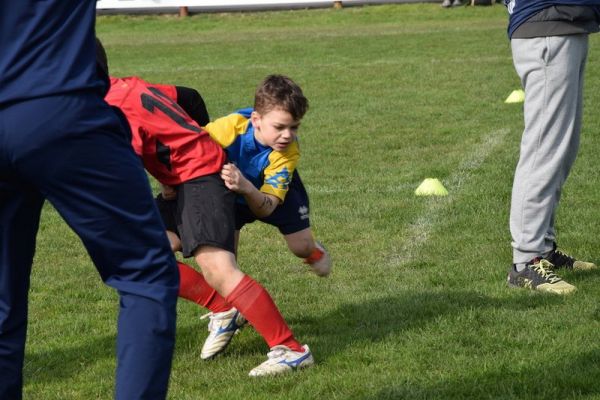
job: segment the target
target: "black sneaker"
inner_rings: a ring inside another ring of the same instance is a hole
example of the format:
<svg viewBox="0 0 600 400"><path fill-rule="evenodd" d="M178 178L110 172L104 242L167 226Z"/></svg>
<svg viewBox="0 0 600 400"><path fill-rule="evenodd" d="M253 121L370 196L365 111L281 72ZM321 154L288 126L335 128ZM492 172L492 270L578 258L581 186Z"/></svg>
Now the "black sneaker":
<svg viewBox="0 0 600 400"><path fill-rule="evenodd" d="M597 267L595 263L577 260L573 257L558 250L555 242L554 244L554 248L546 258L549 261L554 265L555 269L566 268L566 269L579 271L596 269Z"/></svg>
<svg viewBox="0 0 600 400"><path fill-rule="evenodd" d="M575 291L576 287L566 282L556 275L552 270L553 266L548 260L541 258L536 258L527 264L523 271L518 272L514 266L510 269L507 280L509 287L515 287L526 288L543 292L564 295Z"/></svg>

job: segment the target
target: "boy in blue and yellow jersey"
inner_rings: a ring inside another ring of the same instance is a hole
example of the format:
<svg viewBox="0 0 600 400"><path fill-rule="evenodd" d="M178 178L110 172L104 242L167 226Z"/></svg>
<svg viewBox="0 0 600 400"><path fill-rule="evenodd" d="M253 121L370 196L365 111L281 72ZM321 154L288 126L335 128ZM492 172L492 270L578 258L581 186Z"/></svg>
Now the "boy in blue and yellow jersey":
<svg viewBox="0 0 600 400"><path fill-rule="evenodd" d="M264 80L257 90L255 97L255 107L243 109L206 125L205 129L226 151L229 162L223 168L221 174L227 187L240 195L236 201L236 248L239 237L239 232L244 225L257 219L277 227L284 236L291 251L297 256L304 259L318 276L327 276L331 269L331 259L322 245L314 240L309 221L309 203L307 194L296 168L300 157L297 133L302 118L308 107L308 102L297 85L289 78L279 75L271 75Z"/></svg>
<svg viewBox="0 0 600 400"><path fill-rule="evenodd" d="M291 79L280 75L271 75L266 78L256 91L254 109L244 109L205 125L205 131L226 150L229 162L222 167L221 176L229 189L239 194L235 207L236 230L235 241L237 249L240 228L257 219L277 227L284 236L291 251L310 265L313 271L320 276L327 276L331 268L331 260L324 247L314 240L310 227L308 197L296 168L300 155L296 137L300 122L308 107L308 102L301 90ZM235 314L232 310L212 313L209 328L211 332L202 350L201 358L211 358L226 347L236 330L221 328L229 325ZM202 278L195 270L184 271L180 269L181 277L180 296L204 305L206 294L198 291ZM169 202L159 199L159 206L169 231L173 231L173 223L169 223ZM174 250L179 249L178 237L172 232L168 232Z"/></svg>
<svg viewBox="0 0 600 400"><path fill-rule="evenodd" d="M280 75L271 75L265 79L256 92L254 109L246 108L208 124L205 128L213 139L217 141L225 150L230 163L224 166L221 174L228 188L239 194L236 204L236 244L239 237L239 231L247 223L251 223L257 219L277 227L284 237L292 253L306 261L318 276L327 276L331 269L331 259L323 247L314 240L310 225L308 196L296 168L300 155L297 137L300 121L308 108L308 103L301 90L291 79Z"/></svg>
<svg viewBox="0 0 600 400"><path fill-rule="evenodd" d="M301 90L291 79L280 75L271 75L265 79L256 91L254 108L243 109L208 124L205 128L213 138L225 149L230 162L225 165L221 173L227 187L239 195L236 204L236 244L239 237L239 231L247 223L251 223L257 219L277 227L283 235L291 251L310 265L313 271L320 276L327 276L331 269L331 259L322 245L314 240L310 226L308 196L296 168L300 156L297 134L301 120L308 108L308 103Z"/></svg>

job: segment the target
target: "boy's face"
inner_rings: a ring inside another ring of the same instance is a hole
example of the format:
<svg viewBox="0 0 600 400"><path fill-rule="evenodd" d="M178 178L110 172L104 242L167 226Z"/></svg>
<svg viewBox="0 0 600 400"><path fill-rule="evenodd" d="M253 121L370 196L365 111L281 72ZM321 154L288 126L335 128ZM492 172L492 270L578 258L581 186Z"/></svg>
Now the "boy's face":
<svg viewBox="0 0 600 400"><path fill-rule="evenodd" d="M290 113L279 108L276 108L263 114L253 111L251 115L251 121L255 130L255 138L262 144L270 147L274 150L279 151L285 150L289 145L295 141L298 131L300 125L300 121L295 121Z"/></svg>

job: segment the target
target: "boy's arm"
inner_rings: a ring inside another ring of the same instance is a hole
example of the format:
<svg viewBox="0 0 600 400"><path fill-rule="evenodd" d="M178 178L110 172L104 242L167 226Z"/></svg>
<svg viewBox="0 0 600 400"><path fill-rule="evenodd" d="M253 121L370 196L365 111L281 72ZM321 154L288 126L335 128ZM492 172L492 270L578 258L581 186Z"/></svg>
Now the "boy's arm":
<svg viewBox="0 0 600 400"><path fill-rule="evenodd" d="M279 199L282 204L287 194L292 177L298 163L300 156L298 143L294 142L285 151L272 151L268 158L269 163L263 171L263 183L258 189L263 193L272 195Z"/></svg>
<svg viewBox="0 0 600 400"><path fill-rule="evenodd" d="M204 100L198 91L192 88L176 86L177 101L178 105L184 109L184 111L201 126L207 125L210 121L209 115Z"/></svg>
<svg viewBox="0 0 600 400"><path fill-rule="evenodd" d="M238 194L243 195L250 209L256 217L263 218L269 216L281 202L279 198L271 194L264 193L258 190L250 181L246 179L238 168L233 164L229 163L224 165L221 172L221 176L224 181L227 188Z"/></svg>
<svg viewBox="0 0 600 400"><path fill-rule="evenodd" d="M201 126L204 126L210 122L208 111L202 97L198 91L192 88L181 86L170 85L149 83L148 86L156 88L169 98L174 101L193 119Z"/></svg>

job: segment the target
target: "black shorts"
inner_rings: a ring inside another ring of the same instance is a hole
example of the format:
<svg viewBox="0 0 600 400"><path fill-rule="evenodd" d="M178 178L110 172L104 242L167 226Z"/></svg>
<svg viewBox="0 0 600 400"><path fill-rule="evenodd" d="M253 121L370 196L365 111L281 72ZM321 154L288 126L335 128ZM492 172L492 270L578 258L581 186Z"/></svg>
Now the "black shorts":
<svg viewBox="0 0 600 400"><path fill-rule="evenodd" d="M240 230L245 224L254 222L257 219L278 228L281 233L285 235L295 233L310 227L309 214L309 202L308 195L297 171L295 170L284 202L275 208L272 214L264 218L257 218L252 212L246 203L235 202L235 226L236 230Z"/></svg>
<svg viewBox="0 0 600 400"><path fill-rule="evenodd" d="M170 201L164 200L161 195L157 195L156 202L166 229L177 234L181 240L183 257L190 257L199 246L207 245L220 248L234 253L234 231L235 223L234 212L235 194L226 188L219 174L212 174L185 182L177 187L177 199Z"/></svg>

